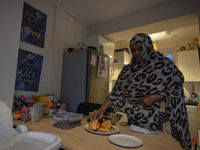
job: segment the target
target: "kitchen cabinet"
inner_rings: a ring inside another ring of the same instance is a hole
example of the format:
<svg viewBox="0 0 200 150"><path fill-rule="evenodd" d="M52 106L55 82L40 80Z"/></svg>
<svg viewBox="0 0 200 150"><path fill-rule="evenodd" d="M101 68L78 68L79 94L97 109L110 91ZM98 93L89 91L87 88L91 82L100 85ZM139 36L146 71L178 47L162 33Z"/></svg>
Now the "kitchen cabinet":
<svg viewBox="0 0 200 150"><path fill-rule="evenodd" d="M116 49L114 55L115 59L118 61L120 62L118 63L129 64L131 60L130 56L131 58L131 55L128 49L126 48L122 48L124 49Z"/></svg>
<svg viewBox="0 0 200 150"><path fill-rule="evenodd" d="M199 112L198 108L199 110L198 106L194 106L186 105L188 114L189 126L190 133L192 146L196 146L195 145L197 142L197 138L196 140L197 135L195 134L197 134L197 130L200 126L200 122L198 112Z"/></svg>
<svg viewBox="0 0 200 150"><path fill-rule="evenodd" d="M179 69L180 69L184 76L186 82L191 82L200 81L200 76L199 59L199 50L195 49L197 50L177 50L177 65Z"/></svg>

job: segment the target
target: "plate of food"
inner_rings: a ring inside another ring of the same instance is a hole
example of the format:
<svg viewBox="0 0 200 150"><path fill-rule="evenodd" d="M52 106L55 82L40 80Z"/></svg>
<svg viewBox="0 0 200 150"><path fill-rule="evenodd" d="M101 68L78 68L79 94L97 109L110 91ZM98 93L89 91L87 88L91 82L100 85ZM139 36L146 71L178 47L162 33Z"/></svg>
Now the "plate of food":
<svg viewBox="0 0 200 150"><path fill-rule="evenodd" d="M92 133L97 134L104 135L108 135L115 134L120 132L120 128L116 126L111 124L110 120L100 119L102 120L95 120L94 122L94 120L85 126L85 130Z"/></svg>

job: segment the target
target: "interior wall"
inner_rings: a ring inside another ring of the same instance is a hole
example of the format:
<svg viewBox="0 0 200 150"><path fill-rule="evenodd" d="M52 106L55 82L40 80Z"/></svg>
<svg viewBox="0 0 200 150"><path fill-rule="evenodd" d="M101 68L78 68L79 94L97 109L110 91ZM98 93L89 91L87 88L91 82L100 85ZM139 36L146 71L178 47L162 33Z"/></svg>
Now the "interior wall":
<svg viewBox="0 0 200 150"><path fill-rule="evenodd" d="M0 5L1 28L0 30L2 35L0 39L1 39L0 64L1 73L0 86L0 99L7 102L12 109L13 99L14 95L18 96L23 95L37 95L51 93L55 94L55 99L60 99L61 78L62 72L62 63L63 55L66 45L67 47L71 44L68 43L73 43L72 46L76 45L74 41L78 41L88 35L91 29L84 27L86 25L77 23L77 25L73 27L73 21L66 17L67 15L67 10L63 9L63 7L57 5L53 2L49 0L20 0L16 1L6 0L1 0ZM43 56L43 61L41 74L39 88L39 92L14 91L15 82L16 74L17 61L19 48L38 54ZM37 47L37 46L20 41L20 36L21 26L23 7L24 2L41 11L47 15L47 20L45 38L45 43L44 48ZM70 22L71 26L67 26L65 22ZM73 31L76 27L76 33L67 31ZM65 39L66 35L70 38Z"/></svg>
<svg viewBox="0 0 200 150"><path fill-rule="evenodd" d="M0 34L1 32L0 41L1 41L0 48L0 68L1 72L0 85L0 99L8 103L9 107L12 108L13 99L14 91L15 78L16 72L19 43L20 32L21 26L22 11L23 5L23 0L19 0L15 1L11 0L1 0L0 3L0 13L1 23Z"/></svg>
<svg viewBox="0 0 200 150"><path fill-rule="evenodd" d="M64 49L66 53L69 47L70 48L78 48L77 44L81 42L85 42L85 38L90 34L90 28L88 27L83 23L79 20L74 17L68 13L67 13L65 17L66 17L65 29L66 29L65 35L64 38Z"/></svg>
<svg viewBox="0 0 200 150"><path fill-rule="evenodd" d="M54 37L56 33L54 33L55 29L56 6L51 3L47 0L25 0L24 2L37 9L41 11L47 15L47 19L45 35L45 39L44 48L39 47L22 41L20 41L19 48L38 54L43 56L43 61L40 79L38 92L19 91L15 91L15 95L17 96L24 95L33 95L48 94L50 91L50 85L52 85L51 81L53 81L52 77L51 76L53 70L52 66L55 62L53 54L55 54L54 51ZM54 94L56 93L51 93Z"/></svg>

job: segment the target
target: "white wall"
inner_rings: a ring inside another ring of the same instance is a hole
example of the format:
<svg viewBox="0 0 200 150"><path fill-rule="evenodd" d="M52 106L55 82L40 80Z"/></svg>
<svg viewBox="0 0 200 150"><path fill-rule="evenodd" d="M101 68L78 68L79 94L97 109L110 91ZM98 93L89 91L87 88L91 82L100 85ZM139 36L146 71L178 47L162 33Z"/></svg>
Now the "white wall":
<svg viewBox="0 0 200 150"><path fill-rule="evenodd" d="M51 76L52 72L52 64L54 64L53 60L54 48L54 38L56 34L55 26L56 6L51 3L48 2L48 0L25 0L26 3L37 9L41 11L47 15L47 21L46 26L45 39L44 48L39 47L22 41L20 41L19 49L20 48L43 56L43 61L40 79L39 87L38 92L37 92L15 91L15 95L19 96L22 95L47 94L51 91L50 90L51 81L53 81ZM55 94L57 93L52 93ZM55 34L54 32L55 30Z"/></svg>
<svg viewBox="0 0 200 150"><path fill-rule="evenodd" d="M74 17L68 13L66 15L66 19L65 28L66 30L64 40L64 48L66 52L68 48L77 48L77 44L80 42L84 42L86 35L88 35L90 31L89 27L88 27L83 23L79 20Z"/></svg>
<svg viewBox="0 0 200 150"><path fill-rule="evenodd" d="M62 63L64 50L70 47L70 46L74 47L78 41L82 42L85 35L89 35L90 29L83 24L75 18L71 17L68 13L63 7L58 5L54 2L49 0L25 0L26 3L37 9L41 11L47 15L47 21L45 37L45 43L44 48L39 47L20 41L20 36L23 6L24 1L22 0L13 1L9 0L1 0L0 5L1 30L1 42L0 49L1 47L0 64L1 73L0 84L0 98L4 101L8 102L10 108L12 108L13 98L14 94L18 96L23 95L37 95L51 93L55 94L55 99L60 99L61 78L62 74ZM19 48L38 54L43 56L43 62L41 74L39 87L39 91L37 92L14 91L16 72L18 53Z"/></svg>
<svg viewBox="0 0 200 150"><path fill-rule="evenodd" d="M13 97L14 93L14 88L16 71L19 42L21 24L22 12L23 4L23 0L19 0L15 1L11 0L1 0L0 3L0 19L1 17L0 30L1 35L0 38L0 68L1 72L0 77L0 99L8 103L10 108L12 108Z"/></svg>

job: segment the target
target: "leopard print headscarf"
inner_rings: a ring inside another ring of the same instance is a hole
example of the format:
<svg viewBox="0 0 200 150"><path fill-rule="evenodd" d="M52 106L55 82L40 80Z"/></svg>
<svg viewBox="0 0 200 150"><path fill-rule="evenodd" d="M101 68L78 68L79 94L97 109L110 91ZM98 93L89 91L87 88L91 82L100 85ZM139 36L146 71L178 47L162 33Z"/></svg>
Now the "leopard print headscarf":
<svg viewBox="0 0 200 150"><path fill-rule="evenodd" d="M183 88L184 78L181 72L170 59L167 58L162 54L154 49L153 47L151 38L147 35L143 33L139 33L132 38L130 42L130 48L137 42L141 43L144 51L144 54L140 62L138 62L132 57L130 64L124 66L120 73L115 85L108 97L107 100L109 100L122 111L126 112L129 116L129 123L155 130L163 130L163 126L167 123L169 123L171 136L180 142L181 146L185 149L189 149L191 148L189 128L188 119L185 102ZM154 103L150 106L143 106L137 103L141 98L147 95L153 95L155 94L163 95L165 97L162 101L158 101ZM165 106L161 111L161 104Z"/></svg>

